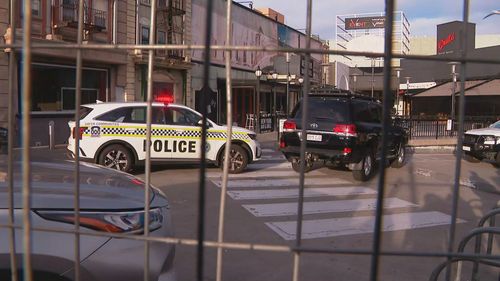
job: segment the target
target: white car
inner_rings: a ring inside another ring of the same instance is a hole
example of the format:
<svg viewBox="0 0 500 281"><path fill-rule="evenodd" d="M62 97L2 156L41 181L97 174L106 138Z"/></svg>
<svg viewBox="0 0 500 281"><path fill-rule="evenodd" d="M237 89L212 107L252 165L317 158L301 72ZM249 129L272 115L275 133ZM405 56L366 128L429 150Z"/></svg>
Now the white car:
<svg viewBox="0 0 500 281"><path fill-rule="evenodd" d="M486 160L493 163L495 166L500 167L500 121L497 121L488 127L479 129L470 130L465 132L463 144L463 149L466 159Z"/></svg>
<svg viewBox="0 0 500 281"><path fill-rule="evenodd" d="M71 134L68 140L68 150L74 156L75 137L80 137L80 148L79 155L82 160L86 160L123 171L130 171L134 166L143 164L146 157L146 113L147 103L143 102L127 103L100 103L83 105L81 110L80 131L75 133L75 121L68 122ZM201 150L202 115L186 106L154 102L153 107L152 117L151 162L184 163L199 163ZM259 160L262 152L259 144L256 140L255 132L239 127L233 127L230 167L230 173L241 173L249 163ZM226 126L219 126L211 120L207 120L207 133L206 158L208 162L221 166L224 154L224 149L227 137Z"/></svg>

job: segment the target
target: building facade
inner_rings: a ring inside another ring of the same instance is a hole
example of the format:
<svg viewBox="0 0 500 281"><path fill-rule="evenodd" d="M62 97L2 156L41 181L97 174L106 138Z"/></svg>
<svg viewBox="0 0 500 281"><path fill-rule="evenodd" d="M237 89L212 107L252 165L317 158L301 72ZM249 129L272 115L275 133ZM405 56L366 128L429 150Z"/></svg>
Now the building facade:
<svg viewBox="0 0 500 281"><path fill-rule="evenodd" d="M32 72L31 76L32 90L31 127L32 145L48 145L48 125L52 120L55 125L55 135L56 143L64 143L69 135L67 122L73 118L75 106L76 49L49 48L32 48ZM97 100L112 101L123 94L126 84L126 70L127 52L122 50L89 50L82 50L83 65L82 80L82 103L91 103ZM77 34L78 0L56 0L52 1L34 0L32 4L32 44L50 43L63 45L76 42ZM93 0L85 3L84 24L84 41L90 43L126 43L126 17L118 15L126 13L126 2L114 0ZM5 42L9 43L14 39L19 42L22 32L22 24L21 1L0 0L1 17L0 31L4 36ZM7 106L9 82L4 80L8 78L8 58L13 55L15 60L14 73L18 74L22 66L20 50L6 49L0 56L0 77L1 81L0 86L0 126L7 127ZM20 123L22 119L20 102L21 98L19 77L15 74L16 78L9 83L14 83L14 94L16 117L16 124ZM15 12L15 17L10 19L9 14L12 8ZM13 23L16 27L15 31L10 27ZM14 133L19 136L17 129Z"/></svg>
<svg viewBox="0 0 500 281"><path fill-rule="evenodd" d="M384 53L385 32L386 18L384 12L378 13L353 14L345 15L337 15L335 28L336 32L335 40L331 40L331 48L341 51ZM375 97L381 99L383 92L383 72L384 62L383 58L371 58L362 56L332 55L330 58L330 72L329 79L333 81L338 88L354 90L359 93ZM410 53L410 24L404 12L399 11L394 13L393 38L393 53L403 55ZM394 59L391 63L394 68L398 68L400 64L400 59ZM394 82L391 86L392 91L396 93L398 89L398 83ZM396 71L390 75L397 76Z"/></svg>
<svg viewBox="0 0 500 281"><path fill-rule="evenodd" d="M244 126L249 113L254 115L256 110L255 101L260 94L260 114L264 116L272 116L285 115L299 98L302 86L298 83L305 74L305 58L299 54L292 54L238 50L232 52L231 62L233 114L233 119L236 124ZM252 8L233 2L232 13L232 40L231 45L242 46L251 46L275 48L282 47L305 47L306 35L282 23L285 18L277 12L266 9L260 9L269 12L269 17ZM213 50L211 54L209 85L213 92L209 102L210 106L209 115L211 119L220 123L226 123L226 91L225 52ZM193 65L192 74L192 99L188 101L188 105L200 110L201 89L203 88L203 50L191 51ZM226 31L226 2L222 0L214 1L213 27L211 37L211 45L225 45ZM192 44L197 45L203 45L206 36L200 31L204 30L206 14L206 1L200 0L192 0L192 29L199 31L192 34ZM322 80L322 73L323 55L313 53L311 62L309 66L312 84L320 84ZM324 48L324 43L316 38L311 39L311 48L320 49ZM255 72L258 68L264 73L260 79L260 93L257 93L257 79ZM287 73L290 77L289 87L287 87ZM276 74L273 78L272 73Z"/></svg>
<svg viewBox="0 0 500 281"><path fill-rule="evenodd" d="M413 116L429 116L454 119L458 113L458 96L460 92L461 71L460 63L420 60L410 60L406 59L401 61L402 75L407 81L409 91L405 89L405 94L409 96L411 103L411 112L408 112ZM500 68L499 64L479 63L466 63L465 81L466 117L482 116L494 119L500 118ZM500 50L500 46L491 46L496 43L495 36L480 36L481 39L477 40L475 32L475 23L467 23L467 34L466 48L464 51L460 43L464 35L463 22L454 21L437 25L437 38L433 40L435 52L430 56L445 57L451 59L461 56L466 51L468 58L479 59L496 58ZM420 88L411 85L432 85L432 87Z"/></svg>
<svg viewBox="0 0 500 281"><path fill-rule="evenodd" d="M159 45L183 45L190 42L190 38L191 0L157 0L156 21L152 30L151 23L151 0L128 0L129 12L134 17L128 17L127 39L129 44L149 44L151 34L155 31L155 43ZM190 94L190 89L189 85L191 64L188 52L181 50L156 50L155 55L153 75L153 98L160 96L170 96L175 103L186 104ZM147 65L149 51L137 49L128 51L126 93L124 100L145 101L147 96Z"/></svg>

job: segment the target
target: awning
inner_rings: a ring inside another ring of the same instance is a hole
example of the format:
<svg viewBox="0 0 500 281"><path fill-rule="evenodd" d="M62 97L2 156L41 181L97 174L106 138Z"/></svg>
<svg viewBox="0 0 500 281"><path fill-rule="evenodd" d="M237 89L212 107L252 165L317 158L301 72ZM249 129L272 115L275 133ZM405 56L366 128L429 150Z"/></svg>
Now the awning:
<svg viewBox="0 0 500 281"><path fill-rule="evenodd" d="M412 96L412 98L429 97L440 97L451 96L453 89L453 83L451 82L446 82L446 83L436 86L420 93ZM465 82L466 96L467 94L468 89L469 89L486 82L488 80L472 80L468 81L465 81ZM457 94L458 92L459 94L461 85L460 81L457 81L455 90Z"/></svg>
<svg viewBox="0 0 500 281"><path fill-rule="evenodd" d="M496 96L500 95L500 79L495 79L488 82L469 88L465 91L465 95L468 96Z"/></svg>

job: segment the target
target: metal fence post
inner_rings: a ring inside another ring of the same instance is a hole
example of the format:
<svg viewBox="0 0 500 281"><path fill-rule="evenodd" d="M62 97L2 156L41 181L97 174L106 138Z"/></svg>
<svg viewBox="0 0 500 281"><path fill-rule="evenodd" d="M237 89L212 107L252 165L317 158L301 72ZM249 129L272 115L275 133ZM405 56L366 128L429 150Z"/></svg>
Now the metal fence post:
<svg viewBox="0 0 500 281"><path fill-rule="evenodd" d="M437 119L436 122L436 130L435 139L438 139L439 129L439 119Z"/></svg>
<svg viewBox="0 0 500 281"><path fill-rule="evenodd" d="M54 150L55 146L55 123L52 119L48 124L49 130L49 148L50 150Z"/></svg>

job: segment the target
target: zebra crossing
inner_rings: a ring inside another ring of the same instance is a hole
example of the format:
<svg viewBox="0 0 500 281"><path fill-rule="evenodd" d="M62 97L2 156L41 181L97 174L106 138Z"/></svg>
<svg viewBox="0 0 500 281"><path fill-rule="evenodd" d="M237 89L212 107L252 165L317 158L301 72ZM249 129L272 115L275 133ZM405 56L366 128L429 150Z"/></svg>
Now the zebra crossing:
<svg viewBox="0 0 500 281"><path fill-rule="evenodd" d="M340 236L372 233L375 221L376 198L377 192L375 188L346 180L331 177L328 172L320 169L308 173L305 180L302 233L302 239L314 239ZM298 174L292 170L291 166L278 151L264 148L263 153L266 157L257 163L249 165L249 170L244 173L229 176L227 194L231 199L241 202L241 206L256 218L264 220L265 225L285 240L293 240L296 236L296 220L299 192L298 188L299 180ZM437 211L419 211L417 204L394 197L384 198L384 212L383 221L382 231L408 230L446 225L450 224L451 216ZM222 186L221 172L210 172L206 175L217 188ZM464 223L464 220L458 219L456 223Z"/></svg>

